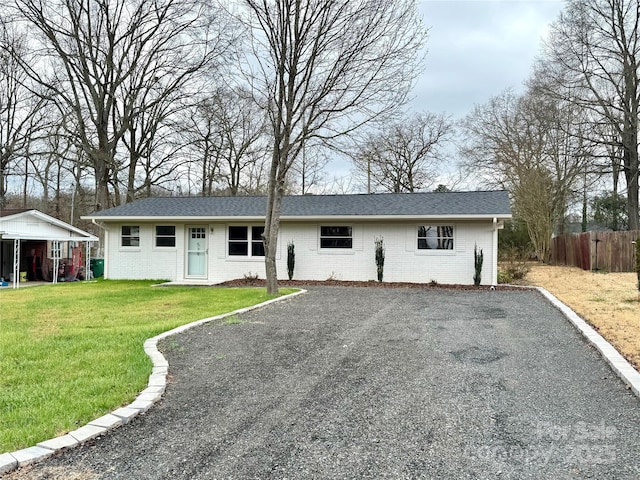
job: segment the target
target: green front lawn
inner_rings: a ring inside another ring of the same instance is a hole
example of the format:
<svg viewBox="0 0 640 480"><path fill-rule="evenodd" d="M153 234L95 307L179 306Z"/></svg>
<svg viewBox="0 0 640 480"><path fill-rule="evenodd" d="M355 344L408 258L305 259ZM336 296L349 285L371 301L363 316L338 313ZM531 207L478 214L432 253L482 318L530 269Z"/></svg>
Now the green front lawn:
<svg viewBox="0 0 640 480"><path fill-rule="evenodd" d="M84 283L73 283L0 291L0 453L26 447L75 429L104 414L132 401L146 386L152 365L143 350L143 342L150 337L184 324L262 302L269 298L263 288L229 288L151 287L152 281L100 281Z"/></svg>

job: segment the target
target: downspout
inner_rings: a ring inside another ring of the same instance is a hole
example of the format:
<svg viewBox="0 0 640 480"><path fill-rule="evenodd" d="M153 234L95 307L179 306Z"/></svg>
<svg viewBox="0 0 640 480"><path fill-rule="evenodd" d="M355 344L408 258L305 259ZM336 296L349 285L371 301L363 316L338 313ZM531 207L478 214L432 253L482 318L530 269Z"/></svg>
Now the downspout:
<svg viewBox="0 0 640 480"><path fill-rule="evenodd" d="M104 247L106 252L106 246L108 230L104 226L99 223L93 218L91 220L92 223L104 232L104 241L105 245ZM90 244L91 242L87 242L86 266L87 278L88 280L88 274L90 271ZM107 278L106 263L105 261L103 276L103 278Z"/></svg>
<svg viewBox="0 0 640 480"><path fill-rule="evenodd" d="M493 234L492 249L491 282L491 286L494 287L498 284L498 235L499 225L497 217L493 217Z"/></svg>
<svg viewBox="0 0 640 480"><path fill-rule="evenodd" d="M13 283L12 288L15 289L19 288L19 262L20 254L19 256L20 250L20 238L15 238L13 244L14 242L13 259Z"/></svg>

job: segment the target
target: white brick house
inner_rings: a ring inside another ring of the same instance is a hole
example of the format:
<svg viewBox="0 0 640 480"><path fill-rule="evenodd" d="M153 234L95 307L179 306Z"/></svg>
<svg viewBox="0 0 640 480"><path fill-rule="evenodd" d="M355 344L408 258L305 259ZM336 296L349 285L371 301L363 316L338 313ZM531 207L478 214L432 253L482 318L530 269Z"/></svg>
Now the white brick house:
<svg viewBox="0 0 640 480"><path fill-rule="evenodd" d="M386 254L384 281L425 283L433 281L443 284L472 284L474 272L474 246L484 251L482 285L497 284L497 232L511 215L508 194L504 191L462 192L352 195L288 196L283 201L277 259L278 279L287 279L287 246L291 241L295 247L295 280L324 280L329 279L369 281L376 279L375 239L383 238ZM105 277L111 279L161 279L194 284L214 284L253 274L265 278L264 251L261 240L266 204L266 197L160 197L141 200L83 217L92 220L104 229Z"/></svg>

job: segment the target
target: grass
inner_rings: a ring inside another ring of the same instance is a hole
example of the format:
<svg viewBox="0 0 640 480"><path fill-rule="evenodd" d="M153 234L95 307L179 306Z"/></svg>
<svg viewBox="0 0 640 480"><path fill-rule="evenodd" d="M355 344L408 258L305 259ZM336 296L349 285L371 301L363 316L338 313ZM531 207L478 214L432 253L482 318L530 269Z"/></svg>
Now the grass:
<svg viewBox="0 0 640 480"><path fill-rule="evenodd" d="M269 298L263 288L230 288L226 289L178 287L153 288L150 281L100 281L91 283L74 283L0 291L0 453L26 447L72 430L124 404L130 403L146 385L152 365L142 348L144 340L180 325L265 301Z"/></svg>
<svg viewBox="0 0 640 480"><path fill-rule="evenodd" d="M620 352L636 369L640 370L640 295L637 288L637 277L635 273L596 273L570 267L534 265L526 278L529 283L546 289L570 307L590 324Z"/></svg>

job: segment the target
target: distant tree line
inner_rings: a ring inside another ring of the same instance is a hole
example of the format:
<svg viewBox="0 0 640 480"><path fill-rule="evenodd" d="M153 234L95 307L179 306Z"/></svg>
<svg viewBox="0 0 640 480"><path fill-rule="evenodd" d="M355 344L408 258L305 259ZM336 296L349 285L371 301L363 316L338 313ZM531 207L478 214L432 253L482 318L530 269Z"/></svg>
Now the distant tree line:
<svg viewBox="0 0 640 480"><path fill-rule="evenodd" d="M133 0L0 0L3 15L0 21L0 205L26 204L39 196L44 204L57 205L61 196L82 197L93 194L88 210L104 209L150 195L231 195L267 193L274 148L274 117L270 62L269 41L261 21L282 7L293 17L295 2L274 0L263 5L249 0L225 4L211 0L160 0L152 3ZM282 180L284 192L299 193L354 190L354 182L329 178L326 167L332 155L358 159L356 166L374 149L384 156L371 165L377 188L411 191L432 186L438 146L450 131L450 123L441 116L426 113L411 119L403 133L395 129L395 137L362 133L358 142L338 141L373 120L380 125L397 120L409 87L418 71L423 32L414 20L415 2L375 5L369 1L340 5L314 0L303 18L311 25L334 24L355 35L363 34L350 19L358 16L370 23L361 28L381 31L379 38L345 40L342 47L327 35L326 44L316 43L312 64L316 82L325 74L324 86L303 76L293 99L311 116L290 119L297 122L304 118L307 123ZM394 67L398 75L393 83L378 76ZM394 38L390 29L403 27L407 33ZM408 158L402 160L394 150L408 150ZM377 54L379 71L369 68ZM384 173L384 163L397 163ZM342 61L342 70L330 70ZM296 38L302 44L313 39ZM405 142L396 148L395 140Z"/></svg>
<svg viewBox="0 0 640 480"><path fill-rule="evenodd" d="M485 184L508 189L512 193L514 214L526 224L535 253L541 260L548 258L552 234L562 234L570 207L580 206L583 231L590 219L612 229L639 230L638 185L638 134L640 95L640 8L638 0L570 0L553 26L523 94L506 91L474 109L462 123L465 140L460 149L466 168L484 179Z"/></svg>

